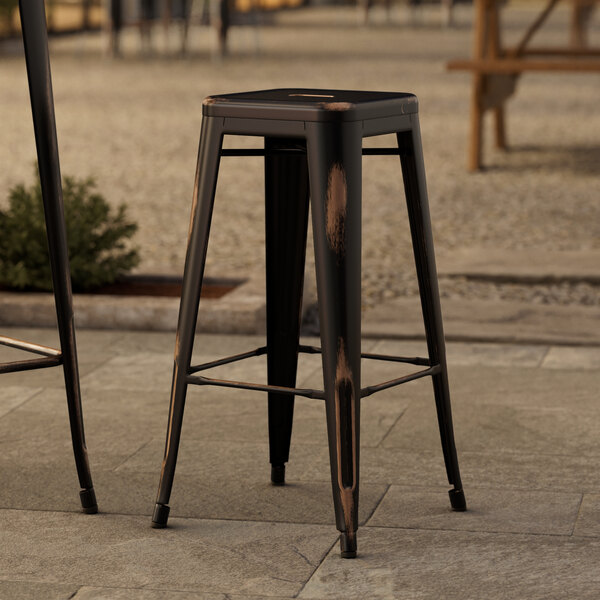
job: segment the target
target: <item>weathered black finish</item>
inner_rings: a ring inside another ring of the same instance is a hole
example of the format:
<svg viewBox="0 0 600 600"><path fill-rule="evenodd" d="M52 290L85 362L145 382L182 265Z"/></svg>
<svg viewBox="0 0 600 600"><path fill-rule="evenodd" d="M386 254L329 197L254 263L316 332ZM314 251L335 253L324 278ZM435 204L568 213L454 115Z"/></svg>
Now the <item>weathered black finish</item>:
<svg viewBox="0 0 600 600"><path fill-rule="evenodd" d="M301 315L309 205L309 186L307 156L284 152L287 150L304 150L305 146L301 140L280 138L265 138L265 145L266 298L267 302L267 349L268 383L272 386L295 387ZM283 485L285 481L285 463L288 461L294 408L294 396L270 391L268 397L268 410L271 474L271 480L274 485Z"/></svg>
<svg viewBox="0 0 600 600"><path fill-rule="evenodd" d="M337 528L341 533L342 556L350 557L356 554L356 533L358 526L358 475L359 471L361 312L361 200L362 134L360 120L346 123L306 123L308 156L311 185L311 203L322 349L322 359L331 473Z"/></svg>
<svg viewBox="0 0 600 600"><path fill-rule="evenodd" d="M183 419L189 372L198 312L215 193L223 134L218 121L209 119L203 121L200 139L199 157L194 188L194 193L190 227L175 348L175 354L168 431L157 499L152 524L156 528L166 527L169 511L168 504L172 488Z"/></svg>
<svg viewBox="0 0 600 600"><path fill-rule="evenodd" d="M444 335L429 209L418 118L416 114L411 116L412 126L409 131L396 134L401 155L401 163L414 253L429 355L431 363L440 365L440 371L432 377L442 446L449 483L455 487L449 492L452 506L456 510L465 510L466 506L460 475L454 438L446 360Z"/></svg>
<svg viewBox="0 0 600 600"><path fill-rule="evenodd" d="M152 526L166 527L187 384L212 385L269 392L269 427L273 484L283 484L289 449L295 395L325 399L333 496L342 557L355 557L358 522L360 399L375 392L426 376L433 379L444 456L451 485L450 498L454 510L465 510L453 435L441 314L415 96L408 94L303 90L271 90L211 97L205 100L195 198L177 337L172 397L163 470ZM192 367L190 362L219 160L220 156L265 156L266 183L267 314L267 346L255 350ZM400 155L428 342L429 358L404 358L361 353L361 166L363 154ZM298 352L319 353L321 349L299 344L299 333L309 195L312 217L322 348L324 390L295 388ZM267 353L268 359L268 385L197 376L200 371ZM361 389L361 357L407 363L428 367L420 371ZM221 150L223 134L264 136L266 149ZM362 149L362 137L396 132L399 148Z"/></svg>
<svg viewBox="0 0 600 600"><path fill-rule="evenodd" d="M0 372L10 372L63 365L72 440L76 465L81 488L80 497L84 512L97 513L97 507L88 460L84 434L72 302L72 295L63 206L61 181L48 49L45 10L43 0L20 0L19 4L36 144L44 208L61 351L46 348L38 345L2 337L0 343L41 355L45 358L13 362L0 366Z"/></svg>

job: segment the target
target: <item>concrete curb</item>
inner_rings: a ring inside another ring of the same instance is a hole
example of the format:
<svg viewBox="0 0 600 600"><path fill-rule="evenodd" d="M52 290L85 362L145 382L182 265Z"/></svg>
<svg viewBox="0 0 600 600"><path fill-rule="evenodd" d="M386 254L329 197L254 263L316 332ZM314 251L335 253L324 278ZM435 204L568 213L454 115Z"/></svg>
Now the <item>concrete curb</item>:
<svg viewBox="0 0 600 600"><path fill-rule="evenodd" d="M600 346L600 307L539 305L500 301L478 301L442 300L442 307L447 341L459 341L586 346ZM170 297L87 295L74 295L75 325L82 329L110 329L157 331L175 331L178 317L179 299ZM258 278L249 280L219 299L202 298L197 331L208 333L262 335L266 327L266 304L264 279ZM396 299L367 311L363 314L362 333L364 337L399 339L424 339L424 334L419 297ZM0 297L0 326L23 327L56 327L56 319L53 296L49 294L1 292ZM316 291L310 277L306 279L304 298L304 316L316 305Z"/></svg>
<svg viewBox="0 0 600 600"><path fill-rule="evenodd" d="M600 308L576 305L570 306L542 305L502 301L474 301L442 299L442 308L446 340L451 341L461 341L584 346L600 346ZM365 337L407 339L424 339L424 331L419 298L398 298L365 313L362 330Z"/></svg>
<svg viewBox="0 0 600 600"><path fill-rule="evenodd" d="M438 275L450 277L463 277L474 280L528 284L542 284L566 282L600 284L600 250L596 249L576 251L550 252L530 249L518 251L514 251L483 248L466 248L458 251L441 253L438 262Z"/></svg>
<svg viewBox="0 0 600 600"><path fill-rule="evenodd" d="M158 331L176 331L179 306L179 298L166 297L95 295L74 294L75 324L80 329L116 329ZM266 326L266 304L264 279L250 279L219 299L201 298L197 331L210 333L263 334ZM56 327L56 317L53 294L1 292L0 297L0 325L19 327ZM305 286L304 305L306 312L316 301L316 293L309 280Z"/></svg>

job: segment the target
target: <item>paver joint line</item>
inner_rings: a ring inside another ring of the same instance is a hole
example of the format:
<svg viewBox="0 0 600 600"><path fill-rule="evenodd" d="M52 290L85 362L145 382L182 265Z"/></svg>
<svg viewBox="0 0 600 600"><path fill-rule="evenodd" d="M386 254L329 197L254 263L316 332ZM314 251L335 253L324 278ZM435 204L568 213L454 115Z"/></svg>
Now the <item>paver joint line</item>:
<svg viewBox="0 0 600 600"><path fill-rule="evenodd" d="M576 528L577 527L577 523L580 517L583 503L585 494L581 494L581 497L577 512L570 535L573 536Z"/></svg>
<svg viewBox="0 0 600 600"><path fill-rule="evenodd" d="M362 526L374 530L379 529L386 530L415 531L428 532L432 531L462 533L473 533L481 535L487 534L493 536L497 535L504 536L540 537L541 538L560 538L569 539L577 537L570 534L547 533L533 532L518 532L498 530L463 529L439 527L435 528L421 527L385 526L383 525L364 525Z"/></svg>

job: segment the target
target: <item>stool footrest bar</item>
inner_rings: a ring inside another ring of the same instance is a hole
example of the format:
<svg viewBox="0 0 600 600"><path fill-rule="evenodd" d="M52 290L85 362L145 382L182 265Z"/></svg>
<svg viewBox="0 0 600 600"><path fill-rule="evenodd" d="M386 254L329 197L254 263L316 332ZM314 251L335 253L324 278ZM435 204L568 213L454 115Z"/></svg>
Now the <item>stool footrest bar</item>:
<svg viewBox="0 0 600 600"><path fill-rule="evenodd" d="M48 357L54 356L55 357L61 355L61 351L41 345L29 342L19 340L4 336L0 336L0 345L2 345L37 354Z"/></svg>
<svg viewBox="0 0 600 600"><path fill-rule="evenodd" d="M267 354L267 347L263 346L247 352L227 357L199 365L190 367L188 374L189 374L228 364L249 358L250 358Z"/></svg>
<svg viewBox="0 0 600 600"><path fill-rule="evenodd" d="M235 388L278 393L302 396L317 399L324 399L324 392L320 390L295 388L279 386L258 384L253 383L228 380L224 380L194 375L189 375L186 380L189 384L202 385L210 385Z"/></svg>
<svg viewBox="0 0 600 600"><path fill-rule="evenodd" d="M0 363L0 374L5 373L17 372L57 366L62 364L62 356L61 351L48 347L37 344L19 340L4 336L0 336L0 345L9 347L35 354L41 355L43 358L30 359Z"/></svg>
<svg viewBox="0 0 600 600"><path fill-rule="evenodd" d="M366 387L361 389L361 399L374 393L405 383L421 378L435 375L441 372L441 368L440 365L435 365L427 369L414 373L379 384Z"/></svg>
<svg viewBox="0 0 600 600"><path fill-rule="evenodd" d="M267 354L267 347L263 346L253 350L213 361L190 367L187 374L192 374L204 370L250 358ZM361 358L404 363L422 366L430 366L430 361L428 358L416 357L402 357L369 353L361 353ZM315 354L322 354L321 348L314 346L298 345L298 353Z"/></svg>
<svg viewBox="0 0 600 600"><path fill-rule="evenodd" d="M62 356L58 356L54 356L4 363L0 363L0 374L45 368L62 365Z"/></svg>
<svg viewBox="0 0 600 600"><path fill-rule="evenodd" d="M249 149L222 149L220 153L221 157L234 157L255 156L259 157L280 155L292 155L297 154L302 155L306 155L306 150L299 148L282 148L274 150L267 150L259 148L253 148ZM370 156L375 155L391 155L398 156L402 152L396 147L390 148L362 148L362 154Z"/></svg>
<svg viewBox="0 0 600 600"><path fill-rule="evenodd" d="M430 361L428 358L416 357L401 357L389 355L385 355L370 353L361 353L361 358L386 361L406 363L411 364L425 366L430 366ZM314 354L321 354L322 352L321 348L314 346L299 345L298 351L303 353Z"/></svg>

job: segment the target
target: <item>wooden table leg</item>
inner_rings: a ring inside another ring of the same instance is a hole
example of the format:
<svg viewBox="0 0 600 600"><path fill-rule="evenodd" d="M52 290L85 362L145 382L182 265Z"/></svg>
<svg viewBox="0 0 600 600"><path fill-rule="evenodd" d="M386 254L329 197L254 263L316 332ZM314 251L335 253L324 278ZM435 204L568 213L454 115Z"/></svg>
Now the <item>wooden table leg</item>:
<svg viewBox="0 0 600 600"><path fill-rule="evenodd" d="M588 43L588 32L590 20L594 9L594 0L574 0L571 13L570 22L570 31L569 35L570 39L570 46L573 48L585 48Z"/></svg>
<svg viewBox="0 0 600 600"><path fill-rule="evenodd" d="M481 100L483 94L484 76L476 72L473 76L473 83L471 99L470 118L470 133L469 148L468 167L469 171L476 171L480 169L482 160L482 148L483 138L482 134L483 116L483 112Z"/></svg>
<svg viewBox="0 0 600 600"><path fill-rule="evenodd" d="M482 133L483 119L483 97L485 89L485 75L475 71L473 78L473 83L471 101L471 114L468 170L477 171L481 166L483 137ZM474 59L484 58L487 50L488 26L488 12L490 4L494 0L476 0L475 7L474 36L474 49L473 53Z"/></svg>
<svg viewBox="0 0 600 600"><path fill-rule="evenodd" d="M495 140L495 144L496 148L500 149L505 150L507 146L506 144L505 121L505 114L504 105L494 108L494 120Z"/></svg>
<svg viewBox="0 0 600 600"><path fill-rule="evenodd" d="M489 35L488 56L491 58L498 58L501 54L500 29L498 7L494 1L489 4ZM495 144L496 148L502 149L506 149L505 119L504 102L494 108L494 122Z"/></svg>

